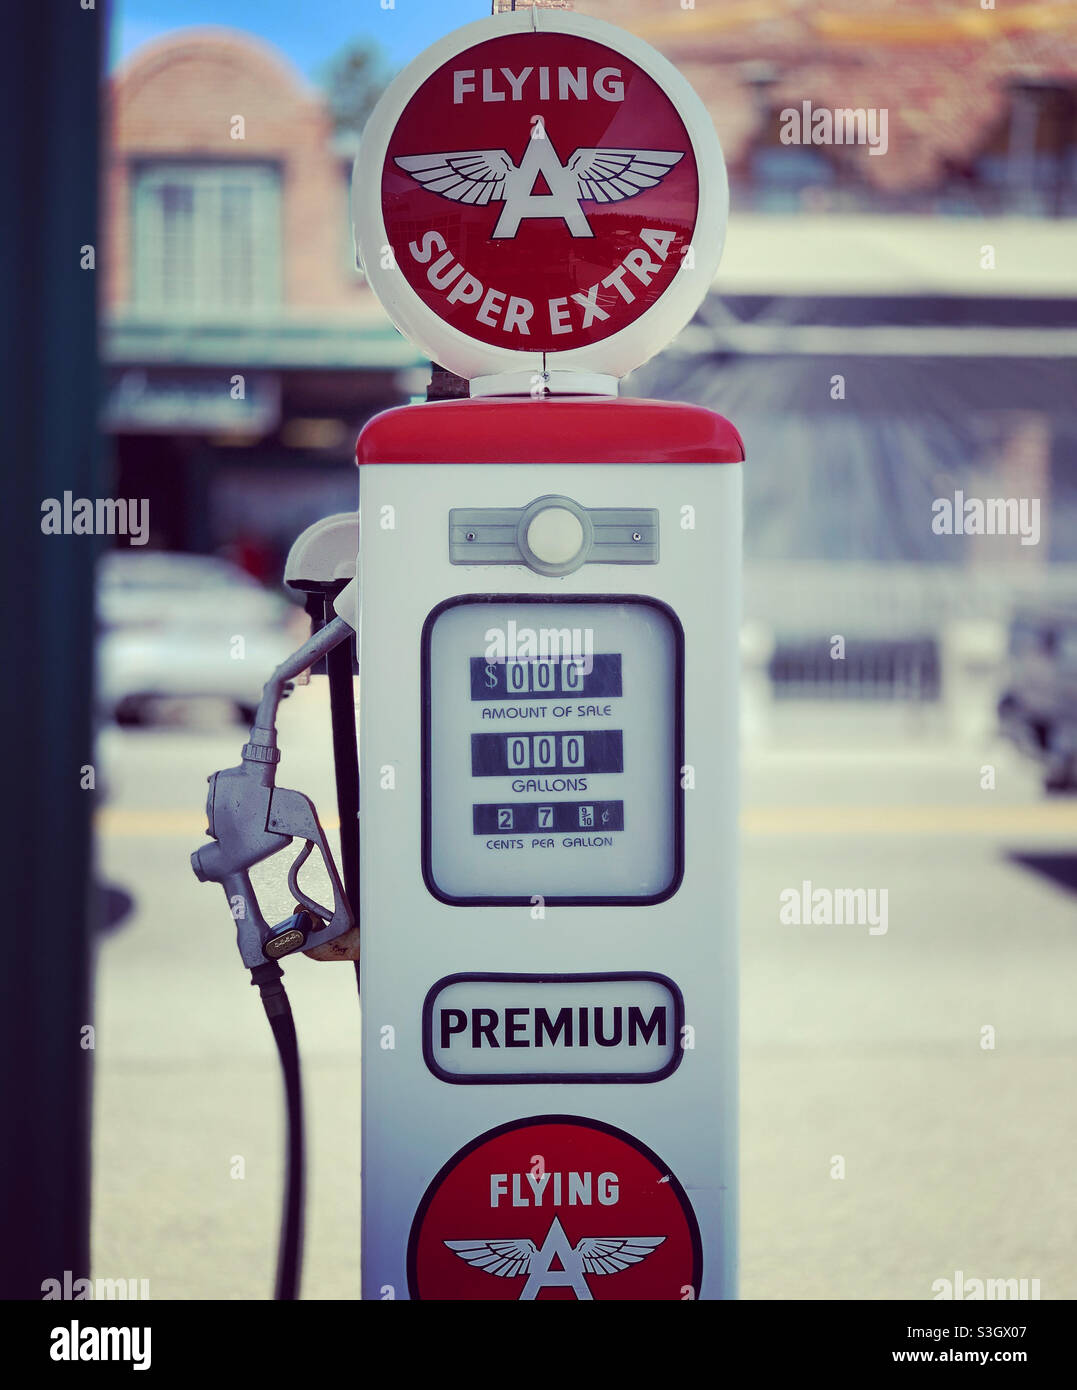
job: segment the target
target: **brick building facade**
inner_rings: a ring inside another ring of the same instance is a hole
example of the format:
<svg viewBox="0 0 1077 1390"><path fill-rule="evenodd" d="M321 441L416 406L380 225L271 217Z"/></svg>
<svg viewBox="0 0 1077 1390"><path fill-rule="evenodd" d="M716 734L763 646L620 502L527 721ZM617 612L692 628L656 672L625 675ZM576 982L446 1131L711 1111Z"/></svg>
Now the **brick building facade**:
<svg viewBox="0 0 1077 1390"><path fill-rule="evenodd" d="M336 140L324 101L269 45L224 29L188 29L141 48L113 77L110 92L104 198L106 236L102 254L107 390L106 419L114 438L120 493L151 498L155 543L174 548L219 549L255 542L280 555L303 522L353 502L354 474L351 452L357 430L371 412L402 400L415 354L391 327L355 266L347 200L353 151Z"/></svg>
<svg viewBox="0 0 1077 1390"><path fill-rule="evenodd" d="M333 133L325 105L269 46L247 36L212 30L192 31L143 48L114 80L110 113L110 153L107 207L111 234L107 253L106 303L110 311L138 305L138 289L133 279L131 210L136 204L141 176L161 165L256 166L275 171L279 180L281 242L287 249L279 291L281 303L290 308L315 308L343 313L360 309L369 292L348 268L344 251L346 192L350 162L333 151Z"/></svg>
<svg viewBox="0 0 1077 1390"><path fill-rule="evenodd" d="M1034 215L1077 214L1077 8L1068 0L745 0L721 5L705 0L583 0L576 8L633 31L668 55L706 101L720 133L737 205L775 211L859 209L973 215L1011 211ZM781 145L778 113L806 101L816 108L886 110L889 125L886 157L864 158L862 149Z"/></svg>

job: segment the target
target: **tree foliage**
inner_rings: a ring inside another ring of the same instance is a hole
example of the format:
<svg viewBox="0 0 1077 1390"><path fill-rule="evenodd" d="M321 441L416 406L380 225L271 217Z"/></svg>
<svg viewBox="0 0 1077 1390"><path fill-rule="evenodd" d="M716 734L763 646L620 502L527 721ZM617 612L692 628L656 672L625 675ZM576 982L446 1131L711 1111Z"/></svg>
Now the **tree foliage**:
<svg viewBox="0 0 1077 1390"><path fill-rule="evenodd" d="M325 64L321 77L321 83L337 133L360 134L371 112L387 83L381 51L376 45L358 39L344 48Z"/></svg>

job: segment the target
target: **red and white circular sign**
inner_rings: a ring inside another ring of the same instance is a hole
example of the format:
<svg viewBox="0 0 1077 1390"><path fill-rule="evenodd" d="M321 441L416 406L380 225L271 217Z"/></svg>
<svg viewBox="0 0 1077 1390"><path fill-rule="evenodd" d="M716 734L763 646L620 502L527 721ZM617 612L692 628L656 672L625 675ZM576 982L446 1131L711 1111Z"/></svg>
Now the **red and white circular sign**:
<svg viewBox="0 0 1077 1390"><path fill-rule="evenodd" d="M606 24L579 16L535 10L478 22L433 46L393 82L368 125L356 170L353 196L358 239L368 277L400 329L437 360L465 376L525 369L556 355L557 366L622 375L661 348L688 321L709 287L722 245L728 197L721 152L707 113L677 71L648 45Z"/></svg>
<svg viewBox="0 0 1077 1390"><path fill-rule="evenodd" d="M421 1300L529 1300L540 1299L681 1301L699 1297L703 1251L696 1219L683 1188L654 1152L627 1133L596 1121L566 1114L522 1119L487 1131L455 1154L430 1184L413 1221L408 1250L409 1296Z"/></svg>

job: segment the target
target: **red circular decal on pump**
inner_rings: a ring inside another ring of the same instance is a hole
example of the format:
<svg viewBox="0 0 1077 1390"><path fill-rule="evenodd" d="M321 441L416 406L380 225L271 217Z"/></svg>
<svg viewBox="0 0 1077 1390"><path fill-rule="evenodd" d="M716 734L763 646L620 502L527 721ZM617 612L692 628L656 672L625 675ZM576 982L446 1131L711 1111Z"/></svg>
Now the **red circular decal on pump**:
<svg viewBox="0 0 1077 1390"><path fill-rule="evenodd" d="M699 1297L702 1268L701 1242L697 1222L683 1188L654 1152L622 1130L578 1116L552 1115L519 1120L485 1132L453 1156L431 1183L414 1217L408 1248L408 1281L413 1300L685 1300Z"/></svg>
<svg viewBox="0 0 1077 1390"><path fill-rule="evenodd" d="M380 194L386 231L399 271L426 306L461 333L497 348L521 352L563 352L600 342L627 327L662 297L675 277L694 233L699 207L699 173L691 139L672 99L652 77L623 53L570 32L529 32L502 35L476 44L434 70L408 101L388 141Z"/></svg>

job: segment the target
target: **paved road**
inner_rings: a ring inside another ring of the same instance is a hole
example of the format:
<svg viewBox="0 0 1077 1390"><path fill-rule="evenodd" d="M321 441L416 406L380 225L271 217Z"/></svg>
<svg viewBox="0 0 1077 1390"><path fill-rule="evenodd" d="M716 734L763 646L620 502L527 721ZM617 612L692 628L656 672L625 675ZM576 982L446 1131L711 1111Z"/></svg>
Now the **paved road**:
<svg viewBox="0 0 1077 1390"><path fill-rule="evenodd" d="M746 749L743 867L742 1294L754 1298L929 1298L938 1278L1038 1278L1043 1298L1077 1298L1074 1238L1077 1063L1074 1017L1077 899L1057 876L1077 882L1077 799L1045 802L1032 771L1002 745L920 744L888 731L850 747L840 719L803 747L787 723L784 741ZM270 1288L279 1210L281 1124L278 1069L261 1011L238 960L219 890L196 884L185 862L201 838L206 772L236 762L242 732L214 725L104 735L100 756L110 798L100 817L102 873L135 893L137 912L101 944L98 975L94 1243L97 1276L149 1278L153 1297L263 1298ZM359 1022L350 967L299 961L287 973L304 1055L311 1164L305 1296L354 1298L358 1282ZM282 784L302 786L330 819L332 805L324 681L316 681L282 706ZM781 923L781 894L807 881L815 888L886 889L886 928ZM263 906L284 917L289 899L277 891ZM995 767L995 790L981 790L982 768ZM980 1046L986 1026L996 1030L993 1050Z"/></svg>

